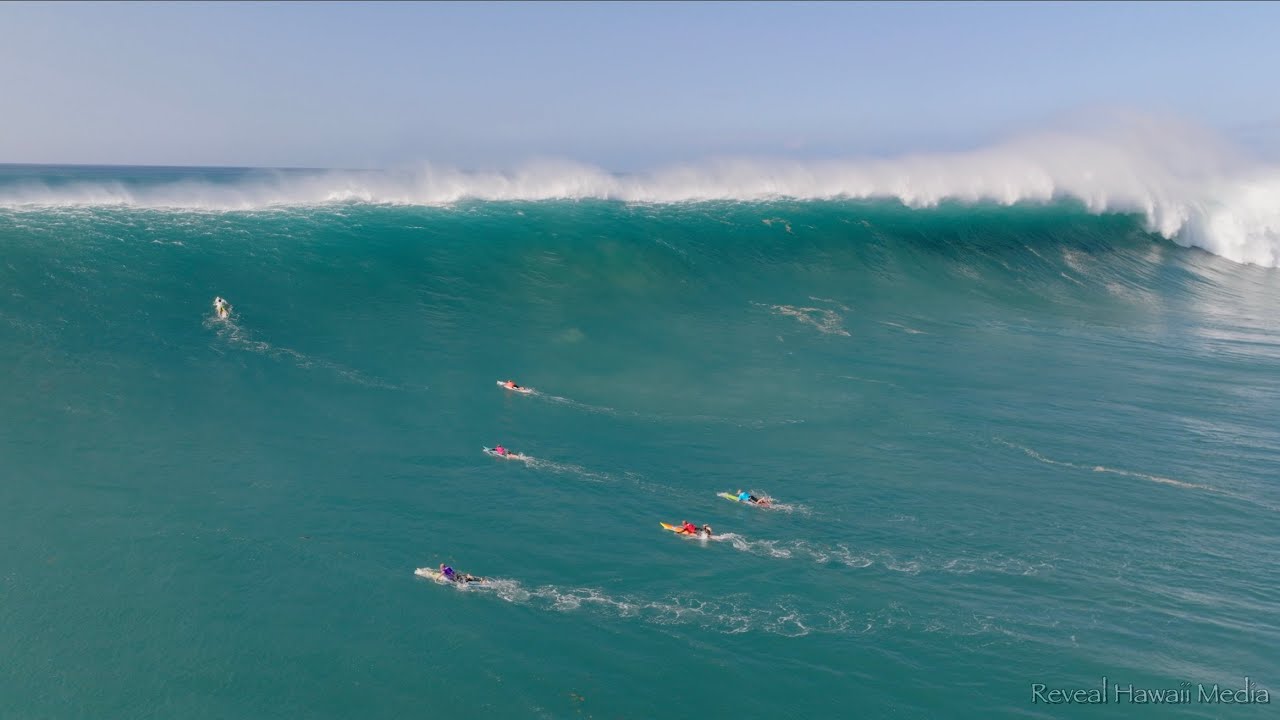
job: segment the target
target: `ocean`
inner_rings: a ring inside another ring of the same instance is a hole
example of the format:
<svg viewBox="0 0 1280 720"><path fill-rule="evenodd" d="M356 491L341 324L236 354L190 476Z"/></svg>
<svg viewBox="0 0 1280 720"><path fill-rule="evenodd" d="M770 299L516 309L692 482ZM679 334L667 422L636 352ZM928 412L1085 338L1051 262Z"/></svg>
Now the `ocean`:
<svg viewBox="0 0 1280 720"><path fill-rule="evenodd" d="M625 179L553 168L516 176L206 169L7 166L0 168L0 381L0 695L4 718L654 718L818 718L1266 717L1280 681L1280 484L1280 291L1274 230L1256 197L1233 206L1075 192L1073 184L1010 189L991 177L959 189L879 190L880 169L828 192L833 169L742 185L725 181L733 169ZM413 573L445 562L492 582L443 586ZM743 488L775 497L774 508L752 508L716 497ZM714 540L681 539L658 523L711 523ZM1188 691L1156 702L1136 702L1133 690ZM498 442L528 458L506 461L480 452ZM213 317L215 295L232 303L230 318ZM536 392L515 394L496 386L508 377Z"/></svg>

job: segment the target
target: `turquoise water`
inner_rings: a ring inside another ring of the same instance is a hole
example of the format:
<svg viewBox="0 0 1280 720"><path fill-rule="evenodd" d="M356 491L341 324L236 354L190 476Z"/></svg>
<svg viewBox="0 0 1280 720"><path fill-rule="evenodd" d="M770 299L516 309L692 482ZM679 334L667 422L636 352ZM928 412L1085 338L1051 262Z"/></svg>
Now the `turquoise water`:
<svg viewBox="0 0 1280 720"><path fill-rule="evenodd" d="M347 203L221 211L105 204L6 205L0 221L0 542L8 551L0 582L0 692L8 718L397 718L448 715L509 718L790 717L1265 717L1271 705L1048 706L1033 701L1032 686L1178 688L1181 682L1278 688L1280 393L1277 271L1239 264L1150 235L1135 215L1091 215L1071 203L1005 207L948 204L916 211L888 201L632 203L602 201L466 202L440 207ZM497 581L460 590L416 577L413 569L445 562ZM659 521L712 523L722 539L703 543L662 532ZM730 504L717 491L766 491L783 505L770 511ZM528 463L492 459L479 451L498 442L532 457ZM228 322L210 318L215 294L235 306ZM506 377L538 390L525 397L495 387Z"/></svg>

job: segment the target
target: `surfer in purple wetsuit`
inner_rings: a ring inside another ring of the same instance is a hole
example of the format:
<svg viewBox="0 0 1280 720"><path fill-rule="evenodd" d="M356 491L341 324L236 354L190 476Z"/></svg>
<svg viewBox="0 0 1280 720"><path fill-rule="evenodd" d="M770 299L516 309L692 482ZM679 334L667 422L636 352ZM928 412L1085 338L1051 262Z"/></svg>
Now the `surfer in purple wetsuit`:
<svg viewBox="0 0 1280 720"><path fill-rule="evenodd" d="M485 578L475 576L468 573L457 573L453 568L442 563L440 566L440 570L442 577L451 582L461 582L465 583L481 581Z"/></svg>

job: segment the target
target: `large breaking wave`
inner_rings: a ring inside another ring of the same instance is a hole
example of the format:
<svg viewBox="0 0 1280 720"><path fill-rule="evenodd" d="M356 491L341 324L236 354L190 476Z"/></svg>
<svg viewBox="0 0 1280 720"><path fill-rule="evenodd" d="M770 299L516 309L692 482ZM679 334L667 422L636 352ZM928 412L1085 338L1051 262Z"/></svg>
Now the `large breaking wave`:
<svg viewBox="0 0 1280 720"><path fill-rule="evenodd" d="M0 181L0 206L13 209L70 206L115 206L215 211L250 211L282 207L340 203L447 205L462 201L608 200L632 203L672 203L790 199L896 199L908 207L926 208L943 202L1017 204L1073 199L1095 213L1134 213L1144 217L1148 229L1183 245L1199 247L1234 261L1272 267L1280 266L1280 167L1248 160L1213 135L1168 123L1132 122L1106 130L1036 133L984 148L960 152L910 155L887 159L814 160L720 159L624 175L569 161L545 159L505 171L466 171L435 166L383 171L245 171L231 179L210 180L196 171L166 175L165 179L73 178L56 182L29 176Z"/></svg>

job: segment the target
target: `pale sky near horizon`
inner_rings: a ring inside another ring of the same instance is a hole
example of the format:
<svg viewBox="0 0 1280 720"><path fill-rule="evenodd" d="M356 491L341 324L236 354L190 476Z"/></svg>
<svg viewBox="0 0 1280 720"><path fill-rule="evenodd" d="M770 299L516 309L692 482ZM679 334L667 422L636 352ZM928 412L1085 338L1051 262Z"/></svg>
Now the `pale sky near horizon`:
<svg viewBox="0 0 1280 720"><path fill-rule="evenodd" d="M383 167L427 161L465 167L510 165L533 157L561 157L622 171L724 155L815 157L887 154L972 147L1092 109L1113 108L1162 114L1242 138L1280 130L1280 97L1273 91L1280 62L1280 3L4 3L0 4L0 163L43 163Z"/></svg>

